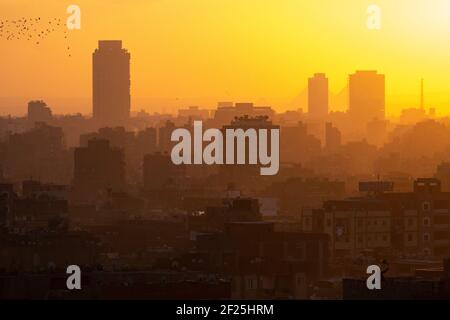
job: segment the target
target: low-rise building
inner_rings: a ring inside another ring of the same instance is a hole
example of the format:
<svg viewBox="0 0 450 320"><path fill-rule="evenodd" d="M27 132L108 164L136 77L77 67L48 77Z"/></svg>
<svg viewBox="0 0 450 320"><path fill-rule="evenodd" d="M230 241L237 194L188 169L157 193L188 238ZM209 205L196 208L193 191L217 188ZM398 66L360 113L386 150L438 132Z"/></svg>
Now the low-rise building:
<svg viewBox="0 0 450 320"><path fill-rule="evenodd" d="M439 180L435 179L416 179L414 183L414 191L401 193L383 190L383 182L372 184L366 196L324 202L323 209L316 209L302 210L302 227L303 231L326 232L330 237L330 251L333 256L356 256L367 250L375 250L381 254L416 254L428 256L444 257L450 253L450 192L442 192Z"/></svg>

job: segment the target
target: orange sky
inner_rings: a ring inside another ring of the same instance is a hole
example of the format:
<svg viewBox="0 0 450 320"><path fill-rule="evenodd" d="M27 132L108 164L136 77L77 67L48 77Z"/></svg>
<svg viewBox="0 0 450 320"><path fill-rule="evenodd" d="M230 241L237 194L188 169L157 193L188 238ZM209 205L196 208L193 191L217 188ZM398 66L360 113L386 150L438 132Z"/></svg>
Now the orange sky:
<svg viewBox="0 0 450 320"><path fill-rule="evenodd" d="M0 39L0 113L24 114L27 100L42 98L58 113L80 111L88 114L91 110L91 54L100 39L122 39L132 58L132 110L169 111L189 105L199 105L206 108L214 107L217 101L251 101L263 105L271 105L280 111L304 106L307 77L316 72L324 72L329 76L331 93L338 94L346 86L347 76L358 69L374 69L386 74L387 114L398 114L400 109L419 105L420 77L425 78L426 105L436 107L439 114L450 114L450 0L310 0L306 1L294 0L101 0L1 0L0 5L1 19L18 19L22 17L67 18L66 9L69 4L80 5L82 15L81 30L70 31L69 39L64 39L62 33L51 35L37 46L33 41ZM366 28L366 9L370 3L377 3L382 8L382 29L377 32ZM333 109L346 109L344 95L332 100ZM71 58L66 53L70 45Z"/></svg>

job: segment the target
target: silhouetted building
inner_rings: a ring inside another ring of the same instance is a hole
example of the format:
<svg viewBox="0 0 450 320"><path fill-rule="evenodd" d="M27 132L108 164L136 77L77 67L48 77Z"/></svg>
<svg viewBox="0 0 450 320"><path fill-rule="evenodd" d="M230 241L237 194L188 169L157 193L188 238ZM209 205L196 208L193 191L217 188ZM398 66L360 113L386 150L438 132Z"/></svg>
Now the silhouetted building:
<svg viewBox="0 0 450 320"><path fill-rule="evenodd" d="M50 298L46 294L52 286L44 279L58 270L65 272L68 262L78 265L84 270L89 270L88 265L93 266L98 260L97 252L98 247L93 236L85 232L71 232L52 229L53 232L37 232L21 234L21 233L10 234L3 237L0 247L2 254L0 261L0 269L6 271L1 273L0 284L0 295L1 299L28 298L32 297L44 299ZM26 225L33 225L36 221L31 220L20 222ZM23 205L25 210L30 211L33 209L27 207L26 199ZM61 288L67 288L65 281L63 279ZM54 206L51 210L55 213L59 211ZM35 206L38 202L33 201L28 204ZM88 286L88 279L83 278L84 283ZM48 215L43 212L43 217ZM48 203L50 209L52 203ZM44 205L43 201L39 206Z"/></svg>
<svg viewBox="0 0 450 320"><path fill-rule="evenodd" d="M112 124L116 125L125 123L128 119L130 115L130 55L127 50L122 48L122 41L116 40L99 41L99 47L93 54L93 118L102 124Z"/></svg>
<svg viewBox="0 0 450 320"><path fill-rule="evenodd" d="M201 234L196 237L197 248L199 252L209 253L217 268L232 276L232 298L239 299L308 299L308 286L315 281L325 276L327 272L328 260L328 236L324 234L293 232L276 232L273 223L260 221L226 223L224 232L218 233Z"/></svg>
<svg viewBox="0 0 450 320"><path fill-rule="evenodd" d="M366 123L374 119L384 120L385 116L385 76L374 71L357 71L356 73L349 76L349 116L355 121Z"/></svg>
<svg viewBox="0 0 450 320"><path fill-rule="evenodd" d="M333 127L332 123L328 122L326 123L325 132L325 147L327 151L336 152L341 145L341 133L338 128L334 127Z"/></svg>
<svg viewBox="0 0 450 320"><path fill-rule="evenodd" d="M70 175L70 170L69 157L65 150L63 130L58 127L50 126L39 121L31 130L21 133L10 134L5 143L2 167L5 178L15 181L20 181L32 178L47 182L51 182L58 183L67 181Z"/></svg>
<svg viewBox="0 0 450 320"><path fill-rule="evenodd" d="M403 124L414 124L423 121L427 119L427 115L424 109L418 108L406 108L408 109L404 109L401 111L400 122Z"/></svg>
<svg viewBox="0 0 450 320"><path fill-rule="evenodd" d="M229 124L236 118L248 117L251 118L267 117L268 119L272 120L275 114L274 110L270 107L266 106L256 106L252 103L242 103L244 102L234 104L230 102L219 102L217 109L214 113L213 121L214 125L218 127Z"/></svg>
<svg viewBox="0 0 450 320"><path fill-rule="evenodd" d="M311 118L318 119L325 119L328 115L328 80L325 74L321 73L316 73L313 77L308 79L308 114Z"/></svg>
<svg viewBox="0 0 450 320"><path fill-rule="evenodd" d="M171 121L167 119L164 126L160 127L158 130L158 150L162 152L163 153L167 153L171 152L172 148L175 144L176 143L171 141L171 137L172 133L176 128L175 124Z"/></svg>
<svg viewBox="0 0 450 320"><path fill-rule="evenodd" d="M442 185L442 190L448 192L450 191L450 162L441 162L437 167L436 174L436 178L440 180Z"/></svg>
<svg viewBox="0 0 450 320"><path fill-rule="evenodd" d="M201 109L197 106L191 106L186 109L179 109L178 111L178 115L179 117L184 119L199 120L206 120L209 118L209 114L210 114L209 110Z"/></svg>
<svg viewBox="0 0 450 320"><path fill-rule="evenodd" d="M367 139L368 143L381 147L385 142L387 139L387 135L388 121L384 120L373 119L367 123Z"/></svg>
<svg viewBox="0 0 450 320"><path fill-rule="evenodd" d="M13 228L15 232L43 231L67 230L68 224L68 201L66 200L40 195L42 196L29 198L25 197L14 200L13 217L14 215Z"/></svg>
<svg viewBox="0 0 450 320"><path fill-rule="evenodd" d="M241 299L308 299L308 286L315 281L325 276L328 264L328 236L324 234L288 232L275 232L273 224L264 222L254 223L231 223L227 225L226 234L231 239L237 265L233 273L232 298Z"/></svg>
<svg viewBox="0 0 450 320"><path fill-rule="evenodd" d="M13 209L13 202L16 196L14 192L13 185L11 184L1 183L0 186L0 230L3 228L7 228L12 225L13 215L12 217Z"/></svg>
<svg viewBox="0 0 450 320"><path fill-rule="evenodd" d="M322 205L323 201L342 198L345 194L345 183L340 181L331 181L324 179L315 179L289 178L284 181L275 182L265 190L265 194L271 195L277 197L280 202L281 211L283 215L297 216L302 207L313 207Z"/></svg>
<svg viewBox="0 0 450 320"><path fill-rule="evenodd" d="M144 176L143 180L144 184L144 190L151 191L160 189L166 185L171 184L175 184L182 174L184 170L184 165L175 165L168 154L157 153L153 153L144 156L143 170Z"/></svg>
<svg viewBox="0 0 450 320"><path fill-rule="evenodd" d="M73 201L80 202L94 203L102 199L107 198L109 193L113 191L123 191L125 187L125 169L124 154L122 149L112 148L108 140L100 140L94 139L89 141L87 147L80 147L75 149L74 160Z"/></svg>
<svg viewBox="0 0 450 320"><path fill-rule="evenodd" d="M24 181L22 185L22 196L19 196L14 192L12 184L0 184L0 229L4 228L14 234L20 233L21 234L32 231L57 231L66 230L68 225L68 201L61 196L61 192L62 186L51 185L47 185L34 181Z"/></svg>
<svg viewBox="0 0 450 320"><path fill-rule="evenodd" d="M44 101L40 100L41 101L30 101L28 104L28 110L27 117L30 122L34 125L35 122L47 122L51 120L52 118L52 112L50 108L48 107Z"/></svg>
<svg viewBox="0 0 450 320"><path fill-rule="evenodd" d="M148 127L143 130L138 132L136 138L137 150L142 153L144 154L148 154L156 151L157 149L157 132L156 128L150 127Z"/></svg>
<svg viewBox="0 0 450 320"><path fill-rule="evenodd" d="M104 140L108 140L111 146L111 147L120 148L124 149L131 146L134 143L135 133L131 131L126 131L124 127L115 127L113 128L109 127L99 128L98 132L89 133L80 135L80 146L84 147L88 145L88 141L94 139Z"/></svg>
<svg viewBox="0 0 450 320"><path fill-rule="evenodd" d="M295 126L286 126L281 128L280 133L280 162L289 163L305 163L309 160L320 154L321 150L321 141L314 136L308 133L307 126L304 122L300 122Z"/></svg>
<svg viewBox="0 0 450 320"><path fill-rule="evenodd" d="M149 201L151 206L156 207L167 206L176 207L181 199L180 193L183 188L183 182L185 174L185 165L174 165L169 154L154 153L152 154L145 155L143 162L143 178L144 194Z"/></svg>

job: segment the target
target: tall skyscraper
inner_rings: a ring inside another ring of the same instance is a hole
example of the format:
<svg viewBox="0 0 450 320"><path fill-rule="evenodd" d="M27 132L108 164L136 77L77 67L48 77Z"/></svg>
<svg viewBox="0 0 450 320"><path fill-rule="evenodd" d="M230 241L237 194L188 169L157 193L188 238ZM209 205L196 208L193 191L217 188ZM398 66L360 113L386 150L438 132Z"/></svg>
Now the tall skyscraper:
<svg viewBox="0 0 450 320"><path fill-rule="evenodd" d="M122 41L118 40L109 40L107 41L99 41L99 47L93 52L93 115L94 119L103 125L119 125L124 124L130 115L130 55L127 50L122 48Z"/></svg>
<svg viewBox="0 0 450 320"><path fill-rule="evenodd" d="M315 73L314 76L308 79L308 112L310 117L316 119L323 119L327 117L328 113L328 79L325 74L321 73Z"/></svg>
<svg viewBox="0 0 450 320"><path fill-rule="evenodd" d="M374 71L357 71L356 73L349 76L349 114L352 119L361 123L366 123L375 119L380 120L384 120L385 116L385 76Z"/></svg>

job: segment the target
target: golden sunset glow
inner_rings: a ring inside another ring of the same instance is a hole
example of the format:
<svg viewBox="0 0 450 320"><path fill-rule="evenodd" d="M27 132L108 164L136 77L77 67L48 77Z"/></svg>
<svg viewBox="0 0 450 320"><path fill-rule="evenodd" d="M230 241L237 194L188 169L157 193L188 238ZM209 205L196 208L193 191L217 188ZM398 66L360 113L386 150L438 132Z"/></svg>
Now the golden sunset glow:
<svg viewBox="0 0 450 320"><path fill-rule="evenodd" d="M0 39L1 52L0 67L0 109L3 113L24 114L27 100L42 98L58 113L81 111L88 114L91 109L91 91L92 53L100 39L121 39L125 48L131 53L132 110L171 111L190 105L213 107L217 101L253 101L260 105L270 105L279 111L296 108L306 109L306 86L308 77L317 72L325 72L330 80L331 110L346 110L345 88L349 74L357 70L375 70L386 75L387 115L398 115L401 109L419 106L420 79L425 78L425 103L427 107L435 107L440 115L450 113L450 0L349 0L343 1L321 0L191 0L132 0L128 1L60 0L1 0L0 5L1 19L18 19L22 17L67 18L66 7L72 3L81 7L81 30L70 31L68 40L58 35L51 35L38 45L29 41ZM366 28L367 8L372 3L379 5L382 11L382 29L377 31ZM71 57L66 54L67 46L71 47Z"/></svg>

